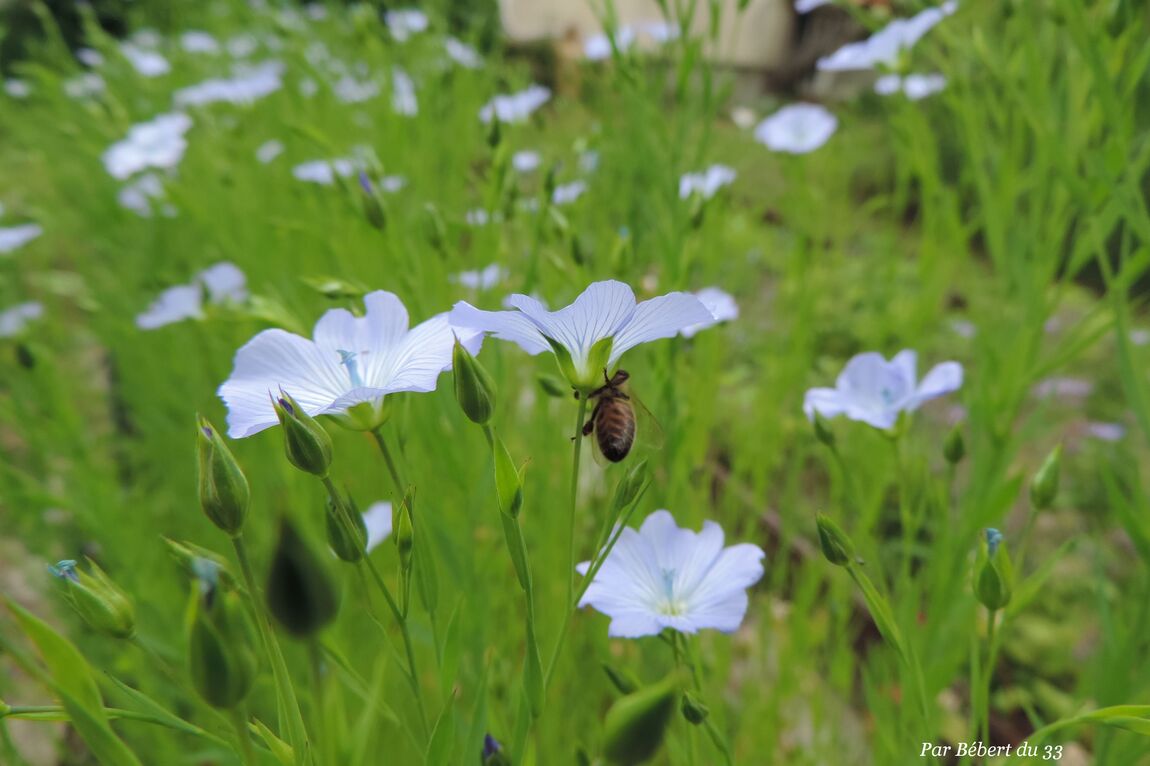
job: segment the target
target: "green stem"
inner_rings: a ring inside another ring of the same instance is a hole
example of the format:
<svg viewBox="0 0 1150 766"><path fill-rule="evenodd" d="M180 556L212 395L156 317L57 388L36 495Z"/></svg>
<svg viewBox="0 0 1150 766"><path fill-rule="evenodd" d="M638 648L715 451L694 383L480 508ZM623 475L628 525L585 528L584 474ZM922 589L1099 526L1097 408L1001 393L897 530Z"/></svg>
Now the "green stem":
<svg viewBox="0 0 1150 766"><path fill-rule="evenodd" d="M371 431L386 464L389 473L395 487L397 500L402 500L406 491L406 486L403 482L398 471L390 450L382 433L382 426Z"/></svg>
<svg viewBox="0 0 1150 766"><path fill-rule="evenodd" d="M367 570L382 595L401 631L408 667L406 674L416 702L424 737L428 737L430 733L427 716L419 681L413 646L407 622L402 611L383 578L369 556L365 555L357 562ZM338 491L330 477L325 476L320 479L333 502L338 504L342 502ZM382 438L377 436L378 441L382 444ZM341 513L340 518L347 522Z"/></svg>
<svg viewBox="0 0 1150 766"><path fill-rule="evenodd" d="M257 625L272 668L276 688L280 726L286 730L288 742L293 748L297 764L310 762L310 746L298 701L282 650L274 634L258 590L242 535L238 535L232 539L252 608L257 617Z"/></svg>
<svg viewBox="0 0 1150 766"><path fill-rule="evenodd" d="M685 647L680 645L686 643L686 637L677 631L672 631L670 644L673 652L674 662L676 669L681 672L689 667L691 663L684 659ZM698 741L695 726L689 726L688 737L689 744L688 757L688 763L693 765L698 763ZM698 680L694 668L690 667L690 672L694 680L697 691L698 689Z"/></svg>
<svg viewBox="0 0 1150 766"><path fill-rule="evenodd" d="M989 746L990 691L993 677L997 651L996 636L997 610L988 609L987 650L987 665L983 680L984 684L982 704L982 725L981 736L983 741Z"/></svg>
<svg viewBox="0 0 1150 766"><path fill-rule="evenodd" d="M237 736L241 758L245 766L258 766L259 762L255 752L245 714L241 708L237 707L228 711L230 720Z"/></svg>
<svg viewBox="0 0 1150 766"><path fill-rule="evenodd" d="M317 748L321 750L325 763L333 763L332 742L327 731L326 720L326 708L322 661L322 652L318 639L314 638L308 643L309 660L315 697L314 702L314 736L317 741Z"/></svg>
<svg viewBox="0 0 1150 766"><path fill-rule="evenodd" d="M198 737L219 746L230 749L232 745L225 740L192 724L130 710L115 708L104 708L103 712L109 719L130 720L156 725ZM69 712L62 706L54 705L44 706L11 706L0 714L0 720L11 718L24 720L52 722L70 720Z"/></svg>
<svg viewBox="0 0 1150 766"><path fill-rule="evenodd" d="M568 529L568 572L567 609L568 615L575 607L576 548L575 543L576 516L581 453L581 449L583 438L583 427L586 414L588 401L586 396L580 396L574 432L572 467L569 500Z"/></svg>

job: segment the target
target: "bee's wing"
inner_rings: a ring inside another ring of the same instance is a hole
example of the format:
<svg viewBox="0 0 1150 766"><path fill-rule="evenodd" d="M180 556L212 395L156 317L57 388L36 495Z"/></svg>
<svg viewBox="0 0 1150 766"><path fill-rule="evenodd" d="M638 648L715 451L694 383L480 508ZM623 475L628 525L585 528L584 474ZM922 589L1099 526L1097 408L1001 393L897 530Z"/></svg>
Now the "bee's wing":
<svg viewBox="0 0 1150 766"><path fill-rule="evenodd" d="M628 390L628 395L632 404L636 420L636 434L635 439L636 445L646 448L656 450L661 449L665 442L665 434L657 419L638 397L634 394L633 390Z"/></svg>

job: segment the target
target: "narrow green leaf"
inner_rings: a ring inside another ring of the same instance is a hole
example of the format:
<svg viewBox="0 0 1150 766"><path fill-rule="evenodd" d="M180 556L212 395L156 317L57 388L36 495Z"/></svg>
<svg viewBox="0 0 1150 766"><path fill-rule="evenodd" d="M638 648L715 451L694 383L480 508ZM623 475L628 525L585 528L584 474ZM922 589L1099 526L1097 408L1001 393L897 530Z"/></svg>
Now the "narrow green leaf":
<svg viewBox="0 0 1150 766"><path fill-rule="evenodd" d="M249 725L253 732L259 736L281 766L295 766L294 752L290 746L274 734L264 723L256 718Z"/></svg>
<svg viewBox="0 0 1150 766"><path fill-rule="evenodd" d="M447 702L435 726L427 752L425 763L429 766L437 766L454 762L451 758L455 743L455 726L453 710L454 698L449 697Z"/></svg>

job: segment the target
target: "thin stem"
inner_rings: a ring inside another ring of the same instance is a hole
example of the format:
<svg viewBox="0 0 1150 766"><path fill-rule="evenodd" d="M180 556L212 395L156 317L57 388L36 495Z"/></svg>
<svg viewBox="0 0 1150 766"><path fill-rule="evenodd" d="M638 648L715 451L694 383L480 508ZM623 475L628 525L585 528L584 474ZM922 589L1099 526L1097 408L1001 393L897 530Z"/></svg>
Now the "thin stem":
<svg viewBox="0 0 1150 766"><path fill-rule="evenodd" d="M258 766L259 762L256 755L248 727L246 714L239 706L228 711L230 720L235 731L239 746L241 758L245 766Z"/></svg>
<svg viewBox="0 0 1150 766"><path fill-rule="evenodd" d="M691 664L684 659L685 647L681 646L680 642L685 643L685 637L677 631L672 631L670 643L673 652L675 668L681 672ZM696 731L694 726L690 726L688 733L689 748L688 753L688 761L691 765L698 763L698 743ZM690 668L691 675L695 678L696 688L698 690L697 681L693 668Z"/></svg>
<svg viewBox="0 0 1150 766"><path fill-rule="evenodd" d="M569 533L568 542L568 583L567 596L568 614L575 606L574 598L575 594L576 559L575 536L578 489L583 428L588 402L586 395L580 396L574 432L572 467L569 500L568 529Z"/></svg>
<svg viewBox="0 0 1150 766"><path fill-rule="evenodd" d="M397 493L396 497L401 500L406 492L406 486L403 482L398 471L390 450L382 433L382 427L372 430L371 432L383 457Z"/></svg>
<svg viewBox="0 0 1150 766"><path fill-rule="evenodd" d="M192 735L226 748L231 748L231 743L192 724L179 720L161 717L141 712L116 708L104 708L103 712L109 719L132 720L155 725ZM46 705L44 706L12 706L0 715L0 720L7 718L49 722L70 720L70 713L61 705Z"/></svg>
<svg viewBox="0 0 1150 766"><path fill-rule="evenodd" d="M357 562L368 571L384 598L394 618L401 630L408 667L406 674L416 701L424 737L428 737L430 731L424 702L419 682L413 647L407 622L403 613L383 578L369 556L365 555ZM325 476L320 479L333 502L337 504L342 502L338 491L330 477ZM343 514L338 514L343 524L349 524ZM377 437L379 444L383 443L381 437Z"/></svg>
<svg viewBox="0 0 1150 766"><path fill-rule="evenodd" d="M249 596L263 644L271 664L276 687L280 721L280 726L287 729L289 744L296 748L297 763L310 761L310 747L298 701L282 650L274 634L265 609L261 600L242 535L232 537L233 544Z"/></svg>
<svg viewBox="0 0 1150 766"><path fill-rule="evenodd" d="M325 763L333 763L332 742L327 731L326 720L326 708L322 652L318 639L313 638L309 643L308 648L312 682L315 696L314 703L314 735L317 742L317 748L321 749Z"/></svg>
<svg viewBox="0 0 1150 766"><path fill-rule="evenodd" d="M989 748L990 724L990 692L996 658L996 636L997 610L988 609L987 650L988 660L984 680L984 689L982 703L982 739Z"/></svg>

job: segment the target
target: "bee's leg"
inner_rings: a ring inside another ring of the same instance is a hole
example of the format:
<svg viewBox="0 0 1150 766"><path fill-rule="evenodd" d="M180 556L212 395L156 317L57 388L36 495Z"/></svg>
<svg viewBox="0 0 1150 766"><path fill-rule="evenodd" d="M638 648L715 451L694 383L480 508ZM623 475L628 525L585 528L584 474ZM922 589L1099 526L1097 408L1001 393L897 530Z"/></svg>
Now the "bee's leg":
<svg viewBox="0 0 1150 766"><path fill-rule="evenodd" d="M581 432L583 436L587 436L591 434L594 428L595 419L600 407L602 406L602 401L600 398L596 403L588 419L582 427ZM576 437L572 435L571 439L574 441Z"/></svg>

